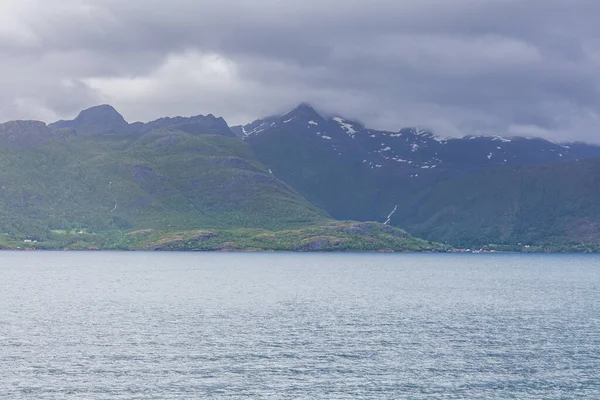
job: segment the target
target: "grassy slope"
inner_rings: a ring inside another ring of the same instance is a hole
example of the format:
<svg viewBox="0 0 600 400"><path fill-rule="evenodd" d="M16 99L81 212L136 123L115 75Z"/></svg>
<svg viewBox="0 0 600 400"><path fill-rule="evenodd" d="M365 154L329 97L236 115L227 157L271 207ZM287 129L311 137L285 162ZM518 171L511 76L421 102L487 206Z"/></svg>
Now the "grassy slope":
<svg viewBox="0 0 600 400"><path fill-rule="evenodd" d="M215 251L396 251L400 252L447 251L449 247L416 238L399 229L372 222L351 222L329 221L317 226L277 230L271 230L251 228L199 230L176 230L164 231L149 229L129 231L116 231L101 234L73 231L56 234L51 239L41 242L23 242L0 237L0 248L9 249L33 249L108 250Z"/></svg>

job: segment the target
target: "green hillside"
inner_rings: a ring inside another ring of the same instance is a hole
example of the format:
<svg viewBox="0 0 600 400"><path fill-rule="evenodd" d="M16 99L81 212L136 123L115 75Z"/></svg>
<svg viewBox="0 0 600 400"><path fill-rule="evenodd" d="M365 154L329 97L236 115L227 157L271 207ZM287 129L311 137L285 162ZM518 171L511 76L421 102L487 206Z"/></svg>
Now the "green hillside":
<svg viewBox="0 0 600 400"><path fill-rule="evenodd" d="M270 176L267 171L253 160L247 146L239 140L212 135L193 136L182 132L152 132L122 148L118 142L75 136L59 136L43 143L24 146L3 146L0 150L0 167L2 228L9 233L20 232L35 235L43 234L45 228L64 230L75 228L102 230L113 228L166 228L171 225L183 228L211 227L250 227L273 228L315 223L325 218L324 213L309 204L281 182Z"/></svg>
<svg viewBox="0 0 600 400"><path fill-rule="evenodd" d="M129 131L87 134L81 134L67 127L53 130L38 122L20 121L0 125L0 248L92 248L181 250L236 250L251 249L274 250L431 250L438 247L387 227L354 230L336 225L325 212L311 204L257 162L247 144L231 136L191 133L166 127L143 133Z"/></svg>

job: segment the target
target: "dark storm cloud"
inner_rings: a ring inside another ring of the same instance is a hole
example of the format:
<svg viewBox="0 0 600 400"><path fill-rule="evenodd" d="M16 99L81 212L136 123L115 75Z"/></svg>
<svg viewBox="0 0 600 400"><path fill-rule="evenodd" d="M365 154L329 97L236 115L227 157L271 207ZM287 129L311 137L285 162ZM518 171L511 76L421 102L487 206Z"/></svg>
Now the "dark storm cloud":
<svg viewBox="0 0 600 400"><path fill-rule="evenodd" d="M284 111L301 101L308 101L324 111L360 118L371 126L395 130L405 125L428 126L443 134L454 135L477 133L539 135L558 140L585 140L599 142L600 49L599 2L584 0L351 0L309 0L301 2L278 0L222 0L218 2L189 0L56 0L4 1L0 21L0 50L3 58L0 68L0 119L69 117L84 107L101 102L111 102L130 120L155 118L164 115L210 113L223 115L230 123L239 123L268 114Z"/></svg>

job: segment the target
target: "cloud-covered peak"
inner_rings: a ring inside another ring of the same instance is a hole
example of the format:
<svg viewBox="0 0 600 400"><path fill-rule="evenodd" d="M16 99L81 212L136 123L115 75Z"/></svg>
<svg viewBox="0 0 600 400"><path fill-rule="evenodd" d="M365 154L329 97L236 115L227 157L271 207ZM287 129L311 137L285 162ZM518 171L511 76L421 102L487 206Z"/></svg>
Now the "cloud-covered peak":
<svg viewBox="0 0 600 400"><path fill-rule="evenodd" d="M305 121L319 121L323 120L323 117L317 113L317 112L309 103L303 102L282 117L283 120L290 121L295 119Z"/></svg>

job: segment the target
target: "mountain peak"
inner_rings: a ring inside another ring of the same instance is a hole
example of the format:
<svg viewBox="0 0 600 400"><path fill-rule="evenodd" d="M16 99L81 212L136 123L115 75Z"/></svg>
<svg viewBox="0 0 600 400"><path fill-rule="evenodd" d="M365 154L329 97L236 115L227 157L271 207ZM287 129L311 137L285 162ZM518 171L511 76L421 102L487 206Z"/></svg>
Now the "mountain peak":
<svg viewBox="0 0 600 400"><path fill-rule="evenodd" d="M313 120L324 120L324 118L316 112L314 108L310 104L303 102L282 117L284 120L288 120L291 118L295 118Z"/></svg>
<svg viewBox="0 0 600 400"><path fill-rule="evenodd" d="M90 125L90 128L94 127L95 128L104 129L108 128L111 129L122 127L128 125L128 124L120 113L113 107L107 104L96 106L81 111L75 120L84 125Z"/></svg>
<svg viewBox="0 0 600 400"><path fill-rule="evenodd" d="M129 125L120 113L113 107L107 104L103 104L86 109L80 112L74 120L67 121L61 120L49 126L56 129L65 128L70 128L81 134L91 134L112 133L127 127Z"/></svg>
<svg viewBox="0 0 600 400"><path fill-rule="evenodd" d="M311 104L307 102L302 102L294 109L297 110L310 110L315 111Z"/></svg>
<svg viewBox="0 0 600 400"><path fill-rule="evenodd" d="M108 104L103 104L101 105L93 106L83 110L79 113L79 117L80 116L88 114L96 114L113 115L117 115L122 117L120 113L112 106Z"/></svg>

